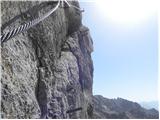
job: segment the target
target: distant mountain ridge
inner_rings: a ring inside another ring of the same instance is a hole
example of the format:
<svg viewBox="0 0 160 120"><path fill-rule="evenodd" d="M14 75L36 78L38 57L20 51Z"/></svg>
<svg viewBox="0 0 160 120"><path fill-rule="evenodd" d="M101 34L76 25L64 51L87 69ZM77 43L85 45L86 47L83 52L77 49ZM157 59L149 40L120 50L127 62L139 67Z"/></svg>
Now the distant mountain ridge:
<svg viewBox="0 0 160 120"><path fill-rule="evenodd" d="M151 101L147 102L143 101L145 102L139 102L139 104L143 107L147 109L156 108L154 109L159 110L159 105L158 101Z"/></svg>
<svg viewBox="0 0 160 120"><path fill-rule="evenodd" d="M94 118L104 119L108 118L113 119L119 118L120 119L128 119L126 118L133 119L151 119L158 119L159 117L159 112L155 109L146 109L140 106L138 103L126 100L121 98L113 99L104 98L103 96L99 95L95 95L93 99L94 105Z"/></svg>

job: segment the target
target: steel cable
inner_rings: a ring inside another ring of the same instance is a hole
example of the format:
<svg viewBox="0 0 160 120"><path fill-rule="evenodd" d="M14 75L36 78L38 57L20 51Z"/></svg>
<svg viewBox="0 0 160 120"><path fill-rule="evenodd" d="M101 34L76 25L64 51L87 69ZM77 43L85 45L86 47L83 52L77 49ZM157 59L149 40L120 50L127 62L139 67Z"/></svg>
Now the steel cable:
<svg viewBox="0 0 160 120"><path fill-rule="evenodd" d="M31 21L16 28L1 35L0 37L1 43L2 43L17 35L18 34L23 32L37 24L42 21L49 16L54 12L57 10L60 5L60 2L62 1L62 4L64 2L70 7L72 7L80 11L84 11L79 8L73 5L70 5L67 0L63 0L58 0L58 2L56 6L50 11L42 16L35 19Z"/></svg>
<svg viewBox="0 0 160 120"><path fill-rule="evenodd" d="M56 6L50 11L42 16L35 19L31 21L16 28L10 31L5 33L0 36L1 42L2 43L11 38L22 32L23 32L37 24L42 21L49 16L55 11L56 11L60 4L60 0L58 0L58 2Z"/></svg>

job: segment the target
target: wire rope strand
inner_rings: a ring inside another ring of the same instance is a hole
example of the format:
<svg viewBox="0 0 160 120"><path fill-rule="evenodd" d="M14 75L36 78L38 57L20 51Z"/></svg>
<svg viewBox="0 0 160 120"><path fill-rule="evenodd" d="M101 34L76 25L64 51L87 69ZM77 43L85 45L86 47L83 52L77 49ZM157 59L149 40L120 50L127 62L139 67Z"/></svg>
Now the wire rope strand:
<svg viewBox="0 0 160 120"><path fill-rule="evenodd" d="M56 6L50 11L42 16L39 17L30 21L29 22L22 25L10 31L5 33L0 36L1 43L2 43L11 38L21 33L22 32L23 32L30 28L34 26L45 19L45 18L49 17L52 13L56 11L60 5L60 2L62 1L63 5L64 3L64 2L70 7L72 7L80 11L84 11L79 8L79 7L72 5L71 6L67 0L63 0L58 0L58 2Z"/></svg>
<svg viewBox="0 0 160 120"><path fill-rule="evenodd" d="M57 4L52 10L45 14L41 17L39 17L33 20L28 22L28 23L22 25L17 28L14 29L10 31L5 33L0 36L1 42L2 43L18 34L32 27L42 21L49 16L58 9L58 8L60 4L60 0L58 0L58 3Z"/></svg>

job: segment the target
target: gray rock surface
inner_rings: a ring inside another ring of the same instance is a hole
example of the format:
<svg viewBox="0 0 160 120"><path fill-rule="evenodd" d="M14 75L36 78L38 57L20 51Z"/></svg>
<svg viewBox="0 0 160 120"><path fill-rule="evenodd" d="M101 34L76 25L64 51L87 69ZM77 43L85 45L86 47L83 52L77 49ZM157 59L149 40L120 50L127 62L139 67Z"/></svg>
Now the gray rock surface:
<svg viewBox="0 0 160 120"><path fill-rule="evenodd" d="M145 119L158 119L159 117L159 112L157 110L153 109L146 109L140 106L138 103L126 100L121 98L113 99L104 98L103 96L99 95L95 95L93 99L94 103L94 118L103 119L108 119L106 118L113 119Z"/></svg>
<svg viewBox="0 0 160 120"><path fill-rule="evenodd" d="M39 24L25 32L18 35L4 43L1 47L1 66L2 70L1 87L1 117L4 118L91 118L93 114L92 92L93 74L93 65L91 57L91 53L93 50L93 44L89 33L89 29L82 25L81 21L82 17L81 13L73 8L69 8L60 8L50 16ZM1 32L7 31L34 18L44 14L56 5L56 2L41 2L37 1L33 2L29 1L24 2L22 1L1 1L2 25ZM67 114L67 111L80 107L83 109ZM78 6L78 2L74 1L70 3Z"/></svg>

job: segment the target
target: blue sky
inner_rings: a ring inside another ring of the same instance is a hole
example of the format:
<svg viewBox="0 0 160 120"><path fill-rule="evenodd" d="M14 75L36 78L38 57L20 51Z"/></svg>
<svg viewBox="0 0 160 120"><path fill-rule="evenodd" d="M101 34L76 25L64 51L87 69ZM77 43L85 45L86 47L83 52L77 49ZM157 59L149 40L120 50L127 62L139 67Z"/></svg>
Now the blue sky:
<svg viewBox="0 0 160 120"><path fill-rule="evenodd" d="M134 23L126 24L127 25L114 22L110 19L102 16L102 15L107 13L105 12L101 14L97 9L98 9L95 3L91 2L80 2L80 6L86 10L83 14L83 24L89 28L94 44L94 51L92 54L94 65L94 74L93 93L102 95L108 98L115 98L120 97L134 101L150 101L158 99L158 27L157 14L155 13L150 15L150 17L146 17L143 21Z"/></svg>

